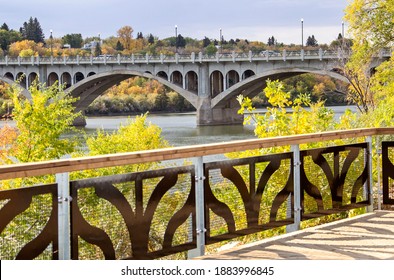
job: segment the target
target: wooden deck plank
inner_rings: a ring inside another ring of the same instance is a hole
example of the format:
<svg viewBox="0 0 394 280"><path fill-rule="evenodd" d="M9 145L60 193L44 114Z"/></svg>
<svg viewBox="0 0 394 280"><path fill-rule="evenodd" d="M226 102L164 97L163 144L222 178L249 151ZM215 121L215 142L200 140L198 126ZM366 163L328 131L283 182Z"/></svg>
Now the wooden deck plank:
<svg viewBox="0 0 394 280"><path fill-rule="evenodd" d="M390 211L376 211L376 212L315 227L253 243L244 245L218 253L201 257L198 259L206 259L225 260L229 259L244 260L258 259L285 260L375 260L383 259L388 260L394 260L394 212Z"/></svg>

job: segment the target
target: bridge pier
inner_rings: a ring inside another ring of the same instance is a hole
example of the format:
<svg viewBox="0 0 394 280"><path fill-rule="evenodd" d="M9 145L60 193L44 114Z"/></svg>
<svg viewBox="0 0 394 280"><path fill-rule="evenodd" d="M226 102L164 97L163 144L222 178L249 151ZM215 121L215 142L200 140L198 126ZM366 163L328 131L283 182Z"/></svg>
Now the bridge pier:
<svg viewBox="0 0 394 280"><path fill-rule="evenodd" d="M200 98L199 101L197 111L197 126L212 125L242 125L244 119L243 115L237 114L240 107L236 100L232 100L228 102L227 106L223 107L215 108L211 108L211 98Z"/></svg>
<svg viewBox="0 0 394 280"><path fill-rule="evenodd" d="M79 117L75 119L74 120L72 125L76 127L85 127L87 123L86 124L86 120L83 112L82 111L82 116Z"/></svg>

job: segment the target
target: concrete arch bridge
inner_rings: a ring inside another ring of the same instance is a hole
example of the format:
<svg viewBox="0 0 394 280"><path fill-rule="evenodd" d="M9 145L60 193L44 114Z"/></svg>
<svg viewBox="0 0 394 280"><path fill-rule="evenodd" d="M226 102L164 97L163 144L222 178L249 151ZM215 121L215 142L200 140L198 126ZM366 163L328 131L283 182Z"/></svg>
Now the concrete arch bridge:
<svg viewBox="0 0 394 280"><path fill-rule="evenodd" d="M111 87L130 77L138 76L156 80L180 94L196 108L197 114L197 125L239 124L243 122L243 116L237 114L239 107L235 97L241 94L252 97L258 94L265 85L267 79L282 79L305 73L311 73L329 76L346 82L345 78L338 73L339 62L344 54L338 51L324 51L320 49L315 51L294 51L250 53L218 53L212 56L197 54L166 56L161 54L160 56L145 55L89 57L33 57L29 58L9 57L0 58L0 80L10 84L19 79L22 87L27 88L37 78L43 83L51 85L58 81L66 86L67 90L74 96L80 97L75 106L77 111L83 111L99 96ZM391 53L387 52L376 59L376 65L389 57ZM84 125L84 119L76 125ZM28 90L23 93L28 96Z"/></svg>

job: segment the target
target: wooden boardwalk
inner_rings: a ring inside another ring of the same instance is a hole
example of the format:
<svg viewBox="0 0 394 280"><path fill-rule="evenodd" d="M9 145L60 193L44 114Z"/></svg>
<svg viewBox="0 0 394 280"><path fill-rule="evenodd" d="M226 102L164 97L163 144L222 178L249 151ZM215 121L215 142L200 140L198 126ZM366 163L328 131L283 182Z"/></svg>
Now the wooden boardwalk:
<svg viewBox="0 0 394 280"><path fill-rule="evenodd" d="M198 258L205 259L225 260L229 259L244 260L250 259L293 260L376 260L382 259L389 260L394 260L394 211L378 211L357 217L339 221L296 232L241 246L214 254Z"/></svg>

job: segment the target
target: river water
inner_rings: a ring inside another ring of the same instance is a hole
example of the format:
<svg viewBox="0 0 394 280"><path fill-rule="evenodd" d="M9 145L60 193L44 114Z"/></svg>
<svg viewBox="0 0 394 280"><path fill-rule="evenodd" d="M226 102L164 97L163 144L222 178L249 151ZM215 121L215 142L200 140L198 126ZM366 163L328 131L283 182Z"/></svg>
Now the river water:
<svg viewBox="0 0 394 280"><path fill-rule="evenodd" d="M196 126L196 113L178 113L174 114L169 113L165 114L152 114L148 116L147 121L158 126L162 129L162 137L168 141L170 145L175 147L180 146L225 142L236 140L249 139L255 138L253 125L244 126L240 125L203 126ZM103 129L108 132L116 130L123 123L127 123L128 117L111 117L102 116L98 117L87 117L87 126L83 129L89 134L94 134L99 129ZM335 106L330 108L334 110L336 117L339 117L347 108L356 111L356 106ZM0 127L6 124L14 125L13 121L0 122ZM266 110L262 109L258 112L263 112Z"/></svg>
<svg viewBox="0 0 394 280"><path fill-rule="evenodd" d="M175 114L153 114L148 116L147 120L153 124L159 126L162 130L162 137L167 140L172 147L200 144L214 143L231 141L235 140L250 139L256 138L254 134L254 127L251 125L246 126L238 125L206 126L196 126L196 113L179 113ZM128 117L88 117L85 129L87 133L94 133L97 129L101 128L107 131L112 131L117 129L121 123L127 122ZM336 117L339 117L347 109L356 110L355 106L335 106L330 108L334 110ZM260 112L264 112L264 110L260 110Z"/></svg>

